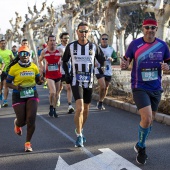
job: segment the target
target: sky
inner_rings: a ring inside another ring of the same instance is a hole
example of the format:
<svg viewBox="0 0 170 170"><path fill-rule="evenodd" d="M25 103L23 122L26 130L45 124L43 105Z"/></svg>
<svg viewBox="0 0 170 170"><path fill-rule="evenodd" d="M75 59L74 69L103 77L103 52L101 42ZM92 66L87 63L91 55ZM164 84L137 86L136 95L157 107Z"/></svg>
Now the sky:
<svg viewBox="0 0 170 170"><path fill-rule="evenodd" d="M10 25L9 20L13 18L13 24L14 24L16 17L15 11L16 12L18 12L21 17L22 15L22 19L24 22L25 18L25 14L28 13L28 5L32 10L36 2L37 10L39 11L41 9L42 5L42 3L46 1L46 7L51 5L52 1L53 2L53 6L56 7L61 4L64 4L65 2L65 0L1 0L0 5L1 5L0 14L0 34L5 34L5 33L7 29L11 29L11 23Z"/></svg>

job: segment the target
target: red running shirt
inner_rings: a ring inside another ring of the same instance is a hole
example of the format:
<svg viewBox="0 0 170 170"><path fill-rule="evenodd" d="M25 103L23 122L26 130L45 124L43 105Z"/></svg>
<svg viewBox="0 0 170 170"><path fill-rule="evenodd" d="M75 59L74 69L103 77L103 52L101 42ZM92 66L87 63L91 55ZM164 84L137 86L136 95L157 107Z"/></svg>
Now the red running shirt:
<svg viewBox="0 0 170 170"><path fill-rule="evenodd" d="M59 51L57 50L53 51L55 52L50 52L47 50L46 49L44 57L46 61L46 72L45 77L48 78L53 79L57 79L62 77L62 75L60 71L60 65L61 55Z"/></svg>

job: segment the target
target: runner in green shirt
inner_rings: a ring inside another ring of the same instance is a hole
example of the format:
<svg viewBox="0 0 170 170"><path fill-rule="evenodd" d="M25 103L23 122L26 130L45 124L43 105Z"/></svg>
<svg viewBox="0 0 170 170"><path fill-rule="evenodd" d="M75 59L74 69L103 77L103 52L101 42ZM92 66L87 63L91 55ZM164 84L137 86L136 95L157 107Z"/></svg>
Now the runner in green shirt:
<svg viewBox="0 0 170 170"><path fill-rule="evenodd" d="M6 49L6 43L5 39L1 39L0 42L0 55L2 58L4 62L5 66L2 71L1 78L1 89L5 88L4 89L4 100L2 106L3 107L7 107L8 105L7 101L8 93L9 91L7 86L6 85L6 81L7 75L6 70L8 66L10 63L14 58L13 54L11 50Z"/></svg>
<svg viewBox="0 0 170 170"><path fill-rule="evenodd" d="M1 56L0 57L0 100L2 100L2 91L1 78L2 70L4 69L5 65L3 60Z"/></svg>

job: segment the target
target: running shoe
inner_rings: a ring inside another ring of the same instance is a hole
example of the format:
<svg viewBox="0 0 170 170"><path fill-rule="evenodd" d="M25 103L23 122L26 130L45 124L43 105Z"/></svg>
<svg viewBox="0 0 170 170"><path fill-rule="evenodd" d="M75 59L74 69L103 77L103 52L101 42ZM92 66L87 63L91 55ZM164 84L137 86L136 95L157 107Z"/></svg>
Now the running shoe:
<svg viewBox="0 0 170 170"><path fill-rule="evenodd" d="M97 102L97 104L96 108L100 110L105 110L105 107L103 106L103 102Z"/></svg>
<svg viewBox="0 0 170 170"><path fill-rule="evenodd" d="M53 117L53 108L54 107L50 106L49 116L52 117Z"/></svg>
<svg viewBox="0 0 170 170"><path fill-rule="evenodd" d="M83 142L83 137L79 136L78 135L75 145L75 147L84 147Z"/></svg>
<svg viewBox="0 0 170 170"><path fill-rule="evenodd" d="M53 114L55 118L58 118L59 117L57 113L56 114L56 109L54 107L53 112Z"/></svg>
<svg viewBox="0 0 170 170"><path fill-rule="evenodd" d="M69 104L68 110L68 114L70 114L74 113L74 109L71 104L70 106Z"/></svg>
<svg viewBox="0 0 170 170"><path fill-rule="evenodd" d="M30 142L26 142L25 145L25 152L32 152L33 150L31 146L31 143Z"/></svg>
<svg viewBox="0 0 170 170"><path fill-rule="evenodd" d="M87 141L83 133L83 128L82 130L82 134L83 142L85 143ZM75 134L78 136L76 129L75 130Z"/></svg>
<svg viewBox="0 0 170 170"><path fill-rule="evenodd" d="M148 159L148 156L146 154L145 147L143 148L139 147L137 143L134 147L134 149L137 154L136 158L136 162L139 164L145 164L147 159Z"/></svg>
<svg viewBox="0 0 170 170"><path fill-rule="evenodd" d="M60 105L60 100L58 100L56 106L59 107Z"/></svg>
<svg viewBox="0 0 170 170"><path fill-rule="evenodd" d="M44 84L43 88L46 89L48 88L47 85L48 84Z"/></svg>
<svg viewBox="0 0 170 170"><path fill-rule="evenodd" d="M17 135L21 136L22 134L22 128L17 126L16 123L17 119L15 117L14 122L14 131Z"/></svg>
<svg viewBox="0 0 170 170"><path fill-rule="evenodd" d="M5 101L3 102L2 107L7 107L8 105L7 100L3 100Z"/></svg>

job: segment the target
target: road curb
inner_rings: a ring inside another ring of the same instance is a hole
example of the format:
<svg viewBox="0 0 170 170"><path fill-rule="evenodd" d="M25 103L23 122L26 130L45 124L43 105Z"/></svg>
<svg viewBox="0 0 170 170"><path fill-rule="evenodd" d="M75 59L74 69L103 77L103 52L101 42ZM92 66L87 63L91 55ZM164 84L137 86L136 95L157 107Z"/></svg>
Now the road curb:
<svg viewBox="0 0 170 170"><path fill-rule="evenodd" d="M133 104L128 103L118 100L115 98L109 97L107 97L105 98L103 103L105 103L107 105L118 108L124 110L128 111L132 113L138 114L139 115L138 109L137 109L136 105L131 105ZM163 124L170 125L170 116L165 114L159 113L160 112L156 113L155 118L154 120ZM99 95L98 95L94 93L93 94L92 99L95 100L99 100Z"/></svg>

